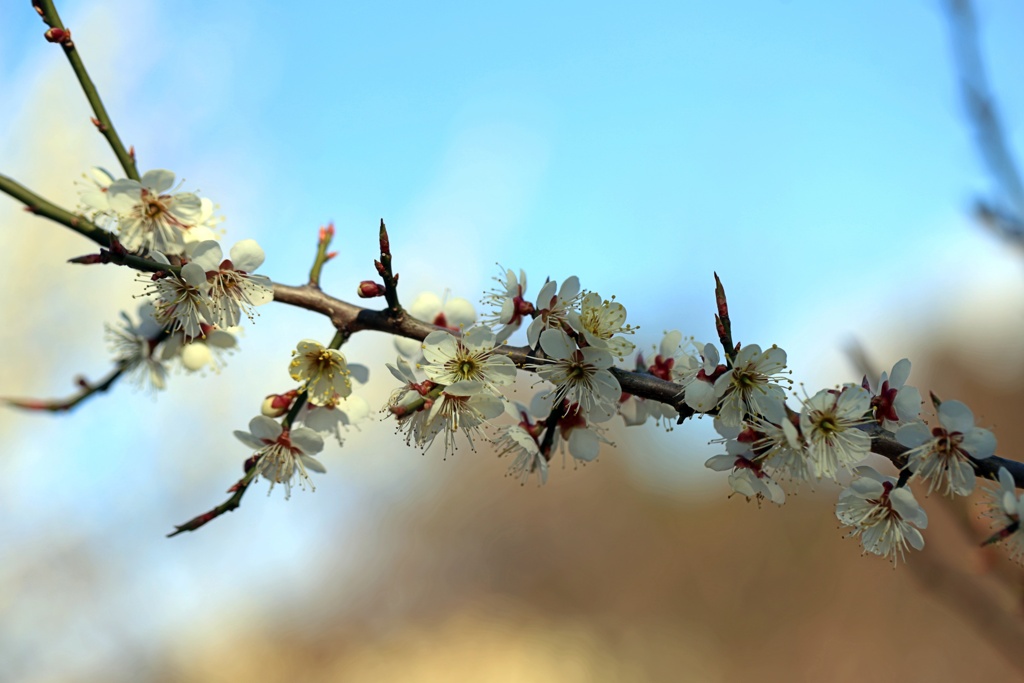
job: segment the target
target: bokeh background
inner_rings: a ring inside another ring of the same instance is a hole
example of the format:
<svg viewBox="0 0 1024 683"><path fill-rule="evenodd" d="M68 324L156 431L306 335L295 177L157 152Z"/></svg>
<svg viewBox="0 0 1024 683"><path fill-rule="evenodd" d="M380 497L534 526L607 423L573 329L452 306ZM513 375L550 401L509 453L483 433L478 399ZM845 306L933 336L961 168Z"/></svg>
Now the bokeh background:
<svg viewBox="0 0 1024 683"><path fill-rule="evenodd" d="M969 403L1012 458L1024 365L1020 250L973 220L972 202L993 189L960 98L947 18L938 2L835 4L796 0L788 2L481 5L477 3L267 6L241 2L66 2L59 7L125 141L136 146L141 169L167 168L218 203L226 217L227 243L255 237L269 253L263 272L288 285L305 282L320 224L335 221L339 254L323 274L325 290L351 300L358 281L372 277L377 222L386 219L406 301L421 290L478 300L500 265L527 270L533 295L546 277L580 276L583 286L624 302L646 350L668 329L713 339L713 271L725 281L738 340L785 347L795 379L810 391L861 376L847 350L857 342L879 369L912 357L914 384ZM196 533L165 539L172 527L223 500L248 454L230 432L244 428L267 393L286 390L288 353L299 338L331 339L326 321L280 305L265 307L220 375L173 377L168 391L156 397L120 385L66 416L0 411L0 679L13 681L376 680L436 681L759 680L955 680L1019 676L1010 644L1019 633L1019 576L999 553L979 553L974 502L958 508L931 497L928 548L895 571L836 528L833 485L802 491L779 509L729 499L725 478L702 468L715 449L709 423L612 431L615 446L586 468L555 460L547 487L521 486L487 447L449 457L410 449L376 415L323 457L329 473L289 500L254 486L239 509ZM58 396L72 393L74 376L100 377L110 367L102 325L135 308L141 287L127 270L64 264L93 246L1 197L2 396ZM67 207L77 204L74 182L91 165L116 169L60 49L42 41L43 26L26 0L0 9L0 170ZM1024 8L992 1L976 3L983 54L1012 149L1019 146L1024 94L1018 83ZM371 382L359 390L375 409L392 389L390 340L370 332L353 338L346 355L371 367Z"/></svg>

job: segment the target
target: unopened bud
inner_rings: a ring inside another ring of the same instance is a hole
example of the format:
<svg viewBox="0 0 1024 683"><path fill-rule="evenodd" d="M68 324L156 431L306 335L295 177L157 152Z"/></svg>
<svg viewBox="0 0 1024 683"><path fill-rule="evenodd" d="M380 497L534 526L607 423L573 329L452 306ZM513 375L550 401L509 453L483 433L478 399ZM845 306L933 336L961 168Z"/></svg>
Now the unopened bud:
<svg viewBox="0 0 1024 683"><path fill-rule="evenodd" d="M335 236L335 230L333 221L326 226L321 227L319 231L319 242L324 243L328 242Z"/></svg>
<svg viewBox="0 0 1024 683"><path fill-rule="evenodd" d="M44 34L44 38L49 42L54 43L59 43L68 46L72 45L70 29L60 28L49 28Z"/></svg>
<svg viewBox="0 0 1024 683"><path fill-rule="evenodd" d="M357 295L361 298L372 298L384 296L385 292L385 286L370 280L367 280L360 283L357 290Z"/></svg>
<svg viewBox="0 0 1024 683"><path fill-rule="evenodd" d="M391 256L389 238L384 221L381 219L380 223L379 240L380 250L382 255Z"/></svg>
<svg viewBox="0 0 1024 683"><path fill-rule="evenodd" d="M295 396L295 392L291 391L284 394L271 394L266 397L261 406L261 413L265 416L273 418L279 417L287 413Z"/></svg>
<svg viewBox="0 0 1024 683"><path fill-rule="evenodd" d="M82 256L73 258L68 260L69 263L89 265L105 263L102 254L88 254Z"/></svg>

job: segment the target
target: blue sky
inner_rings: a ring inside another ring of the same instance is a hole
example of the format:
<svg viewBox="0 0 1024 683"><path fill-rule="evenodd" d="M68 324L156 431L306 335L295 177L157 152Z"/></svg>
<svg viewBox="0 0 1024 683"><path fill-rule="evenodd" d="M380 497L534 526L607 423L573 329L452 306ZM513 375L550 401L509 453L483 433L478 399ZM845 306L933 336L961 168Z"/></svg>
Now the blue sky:
<svg viewBox="0 0 1024 683"><path fill-rule="evenodd" d="M738 339L787 348L797 378L833 383L850 379L840 346L855 335L886 362L897 361L926 316L1020 285L1017 260L965 216L973 195L989 187L961 113L944 21L935 2L788 2L599 4L585 3L447 4L305 4L302 12L238 2L59 3L126 143L136 144L142 168L169 168L221 204L228 242L254 236L269 252L265 272L282 283L305 280L319 224L336 221L340 253L324 276L324 288L345 297L370 276L378 219L386 219L405 291L447 288L475 302L500 264L527 270L534 295L545 277L579 275L584 286L624 302L646 348L672 327L708 340L713 335L713 270L726 282ZM203 581L187 569L217 547L245 554L252 526L297 554L308 552L324 529L314 521L323 498L297 495L289 503L252 494L241 511L173 549L158 534L220 499L236 468L230 431L246 425L258 396L286 383L285 369L261 373L302 336L331 337L323 323L288 311L267 311L243 342L246 351L217 379L181 378L159 402L137 399L124 387L65 418L6 415L5 524L0 543L10 547L73 521L74 533L118 557L140 558L124 574L162 567L150 584L134 584L126 600L167 580L201 605ZM0 23L0 83L12 99L0 114L0 170L73 205L73 182L88 165L115 166L89 125L84 104L60 50L41 41L43 27L25 1ZM72 236L44 252L53 271L33 266L18 274L46 303L18 316L33 334L3 333L5 351L36 370L15 375L0 394L60 394L77 371L97 376L106 366L100 323L131 302L126 273L73 270L60 262L89 248ZM1024 49L1017 35L1024 7L991 1L979 7L983 46L1011 140L1020 149L1024 96L1015 79ZM349 463L328 467L351 476L350 502L383 489L396 497L410 485L404 477ZM252 582L298 570L284 553L254 560ZM370 339L352 343L352 360L382 360ZM0 199L0 220L25 221L14 202ZM138 519L133 532L111 527L110 511ZM38 263L38 243L28 239L16 258ZM21 289L5 292L5 311L27 304ZM188 619L191 604L157 611L168 619ZM95 312L67 295L90 287ZM238 555L206 569L230 577ZM24 230L59 231L38 223Z"/></svg>

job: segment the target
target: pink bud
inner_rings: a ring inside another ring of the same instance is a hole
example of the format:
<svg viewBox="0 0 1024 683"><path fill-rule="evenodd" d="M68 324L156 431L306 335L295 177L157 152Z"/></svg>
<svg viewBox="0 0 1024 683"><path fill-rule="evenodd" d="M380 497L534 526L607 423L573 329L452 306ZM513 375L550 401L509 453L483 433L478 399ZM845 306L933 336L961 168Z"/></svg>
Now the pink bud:
<svg viewBox="0 0 1024 683"><path fill-rule="evenodd" d="M360 283L357 290L357 295L361 298L373 298L383 296L385 293L385 288L383 285L370 280L365 280Z"/></svg>
<svg viewBox="0 0 1024 683"><path fill-rule="evenodd" d="M48 42L55 43L59 43L70 47L73 45L71 38L71 33L70 29L56 28L50 28L44 33L44 37Z"/></svg>

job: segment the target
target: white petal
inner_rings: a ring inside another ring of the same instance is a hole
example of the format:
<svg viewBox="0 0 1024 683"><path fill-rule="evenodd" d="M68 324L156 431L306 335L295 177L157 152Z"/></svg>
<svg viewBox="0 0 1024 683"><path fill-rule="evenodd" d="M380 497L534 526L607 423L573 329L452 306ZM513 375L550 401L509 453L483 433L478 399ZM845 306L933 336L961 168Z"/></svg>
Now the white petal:
<svg viewBox="0 0 1024 683"><path fill-rule="evenodd" d="M974 428L965 433L962 448L975 458L980 459L988 458L994 454L996 447L996 439L992 432L988 430L980 428Z"/></svg>
<svg viewBox="0 0 1024 683"><path fill-rule="evenodd" d="M221 246L215 241L210 240L199 242L189 246L187 252L193 262L199 264L206 272L219 270L219 266L223 260Z"/></svg>
<svg viewBox="0 0 1024 683"><path fill-rule="evenodd" d="M324 449L324 442L322 436L315 431L305 427L298 427L291 430L290 435L290 440L293 445L297 447L306 455L315 455Z"/></svg>
<svg viewBox="0 0 1024 683"><path fill-rule="evenodd" d="M543 331L540 336L541 347L547 355L557 359L566 359L570 357L576 349L576 344L561 330L553 329Z"/></svg>
<svg viewBox="0 0 1024 683"><path fill-rule="evenodd" d="M911 369L911 362L906 357L897 362L893 367L889 380L890 387L899 388L903 387L909 377Z"/></svg>
<svg viewBox="0 0 1024 683"><path fill-rule="evenodd" d="M281 424L271 418L262 415L254 417L250 422L249 427L251 434L259 439L270 441L276 441L283 431Z"/></svg>
<svg viewBox="0 0 1024 683"><path fill-rule="evenodd" d="M943 402L939 407L938 412L939 419L941 423L946 430L952 432L960 432L965 434L974 427L974 417L972 411L962 402L953 400Z"/></svg>
<svg viewBox="0 0 1024 683"><path fill-rule="evenodd" d="M307 471L311 471L323 474L326 473L326 468L319 461L312 457L307 455L299 455L300 458Z"/></svg>
<svg viewBox="0 0 1024 683"><path fill-rule="evenodd" d="M265 261L265 255L264 251L255 240L250 239L246 239L238 242L230 249L230 256L234 269L248 273L254 272Z"/></svg>
<svg viewBox="0 0 1024 683"><path fill-rule="evenodd" d="M169 170L163 169L155 169L145 172L141 179L141 185L158 193L162 193L174 186L175 174Z"/></svg>
<svg viewBox="0 0 1024 683"><path fill-rule="evenodd" d="M574 458L585 461L593 461L599 454L600 443L597 434L591 430L580 427L572 429L568 442L569 449L570 453Z"/></svg>

